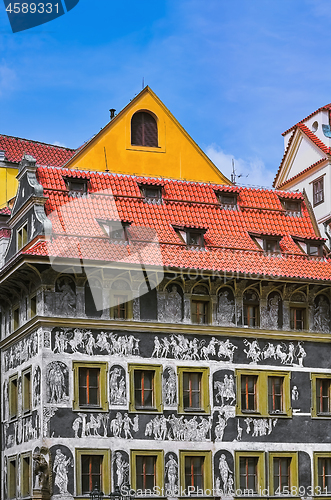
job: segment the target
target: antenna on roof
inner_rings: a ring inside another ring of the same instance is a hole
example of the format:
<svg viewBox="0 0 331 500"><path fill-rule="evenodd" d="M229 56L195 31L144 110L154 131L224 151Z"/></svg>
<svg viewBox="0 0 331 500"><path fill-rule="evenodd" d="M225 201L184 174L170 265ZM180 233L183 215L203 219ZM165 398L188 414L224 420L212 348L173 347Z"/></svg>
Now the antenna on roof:
<svg viewBox="0 0 331 500"><path fill-rule="evenodd" d="M108 171L107 157L106 153L106 149L104 146L104 150L105 158L106 167L105 171L108 172L109 170Z"/></svg>
<svg viewBox="0 0 331 500"><path fill-rule="evenodd" d="M145 85L144 84L144 76L142 79L142 88L143 90Z"/></svg>
<svg viewBox="0 0 331 500"><path fill-rule="evenodd" d="M236 185L236 179L244 176L241 174L237 175L235 169L235 163L233 158L232 161L232 165L231 182L234 184L232 185ZM246 176L247 178L249 174L247 174Z"/></svg>

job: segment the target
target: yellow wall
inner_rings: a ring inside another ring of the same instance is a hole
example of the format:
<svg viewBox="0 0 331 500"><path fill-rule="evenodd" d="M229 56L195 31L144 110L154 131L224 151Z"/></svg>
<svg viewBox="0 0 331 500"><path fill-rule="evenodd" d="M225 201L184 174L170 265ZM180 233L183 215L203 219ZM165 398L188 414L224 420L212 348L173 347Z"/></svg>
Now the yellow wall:
<svg viewBox="0 0 331 500"><path fill-rule="evenodd" d="M8 168L2 167L4 168L0 168L0 208L7 206L7 201L14 197L16 194L18 183L16 177L18 173L18 169L12 168Z"/></svg>
<svg viewBox="0 0 331 500"><path fill-rule="evenodd" d="M132 101L110 122L67 164L68 167L78 169L102 171L106 169L105 150L106 150L108 168L110 172L180 179L227 184L231 184L221 173L191 138L154 93L147 87ZM138 110L147 110L153 113L157 119L159 148L131 146L131 117Z"/></svg>

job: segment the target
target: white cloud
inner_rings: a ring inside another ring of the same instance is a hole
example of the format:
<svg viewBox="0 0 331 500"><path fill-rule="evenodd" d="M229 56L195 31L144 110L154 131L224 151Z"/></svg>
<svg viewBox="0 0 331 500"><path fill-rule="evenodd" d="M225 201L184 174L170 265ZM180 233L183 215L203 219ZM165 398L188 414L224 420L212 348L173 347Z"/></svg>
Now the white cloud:
<svg viewBox="0 0 331 500"><path fill-rule="evenodd" d="M53 145L63 147L68 147L63 143L62 143L59 141L55 141L54 140Z"/></svg>
<svg viewBox="0 0 331 500"><path fill-rule="evenodd" d="M206 153L224 175L229 179L231 179L232 167L232 160L234 160L235 170L237 176L236 180L238 185L255 186L266 187L270 188L272 184L275 175L275 171L268 171L262 160L258 158L248 159L235 158L234 155L225 153L224 151L215 144L211 144L206 149Z"/></svg>

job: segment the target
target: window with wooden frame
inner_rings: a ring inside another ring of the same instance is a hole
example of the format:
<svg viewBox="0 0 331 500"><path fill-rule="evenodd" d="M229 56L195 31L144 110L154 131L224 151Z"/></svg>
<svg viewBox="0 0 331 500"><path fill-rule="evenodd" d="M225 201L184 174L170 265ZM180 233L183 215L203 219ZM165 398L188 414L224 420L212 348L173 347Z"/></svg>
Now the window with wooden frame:
<svg viewBox="0 0 331 500"><path fill-rule="evenodd" d="M113 284L110 293L110 315L112 319L119 320L123 320L132 318L133 313L132 298L132 292L129 285L126 281L122 280L116 280Z"/></svg>
<svg viewBox="0 0 331 500"><path fill-rule="evenodd" d="M270 494L275 496L288 495L291 493L291 488L298 488L298 454L295 452L269 452L269 476Z"/></svg>
<svg viewBox="0 0 331 500"><path fill-rule="evenodd" d="M212 466L211 451L179 451L180 475L180 483L182 488L185 489L185 496L208 496L212 495Z"/></svg>
<svg viewBox="0 0 331 500"><path fill-rule="evenodd" d="M162 186L160 185L153 185L139 184L139 188L142 195L145 199L146 202L152 203L161 204L162 200Z"/></svg>
<svg viewBox="0 0 331 500"><path fill-rule="evenodd" d="M17 307L13 309L13 331L20 327L20 311L19 307Z"/></svg>
<svg viewBox="0 0 331 500"><path fill-rule="evenodd" d="M130 411L158 412L162 411L162 365L129 365L130 389L130 403L129 407Z"/></svg>
<svg viewBox="0 0 331 500"><path fill-rule="evenodd" d="M160 450L131 450L131 485L134 490L140 494L152 495L156 495L158 490L161 491L164 486L164 452Z"/></svg>
<svg viewBox="0 0 331 500"><path fill-rule="evenodd" d="M103 492L105 495L109 495L110 491L110 470L111 466L110 461L110 449L76 449L76 485L77 495L87 495L97 486L98 490Z"/></svg>
<svg viewBox="0 0 331 500"><path fill-rule="evenodd" d="M190 227L173 225L173 227L179 237L181 241L185 243L188 249L204 249L205 245L204 234L209 230L206 228L192 228Z"/></svg>
<svg viewBox="0 0 331 500"><path fill-rule="evenodd" d="M30 452L28 453L21 454L21 494L22 498L31 496L32 470L31 466L32 462L32 456Z"/></svg>
<svg viewBox="0 0 331 500"><path fill-rule="evenodd" d="M210 304L209 299L200 299L194 298L191 302L191 313L192 323L201 324L209 324L209 312Z"/></svg>
<svg viewBox="0 0 331 500"><path fill-rule="evenodd" d="M290 392L290 372L259 370L244 370L238 369L236 372L237 396L237 414L240 415L255 414L253 415L268 417L274 415L278 417L287 417L292 416Z"/></svg>
<svg viewBox="0 0 331 500"><path fill-rule="evenodd" d="M331 417L331 375L320 373L321 374L313 373L311 375L311 383L312 405L311 411L312 417Z"/></svg>
<svg viewBox="0 0 331 500"><path fill-rule="evenodd" d="M158 147L158 131L157 122L155 118L149 113L145 111L138 111L132 116L131 123L131 145L137 146L150 147Z"/></svg>
<svg viewBox="0 0 331 500"><path fill-rule="evenodd" d="M216 195L220 204L222 209L236 210L237 208L237 203L238 193L232 192L228 192L216 191Z"/></svg>
<svg viewBox="0 0 331 500"><path fill-rule="evenodd" d="M22 409L23 413L27 413L31 411L31 367L22 372L22 385L23 383L22 392Z"/></svg>
<svg viewBox="0 0 331 500"><path fill-rule="evenodd" d="M238 496L248 496L257 494L265 488L265 467L264 452L243 452L237 451L235 454L235 482ZM238 495L239 491L242 493Z"/></svg>
<svg viewBox="0 0 331 500"><path fill-rule="evenodd" d="M179 395L178 413L210 413L209 386L209 368L177 367Z"/></svg>
<svg viewBox="0 0 331 500"><path fill-rule="evenodd" d="M17 472L18 468L17 465L17 457L15 456L13 457L9 457L7 463L7 471L8 499L11 499L16 498L17 494Z"/></svg>
<svg viewBox="0 0 331 500"><path fill-rule="evenodd" d="M331 454L326 452L314 452L314 481L315 487L314 491L315 495L331 495Z"/></svg>
<svg viewBox="0 0 331 500"><path fill-rule="evenodd" d="M108 366L106 362L91 363L77 362L73 361L74 383L74 397L73 406L74 410L88 409L89 410L108 411L107 386L107 376Z"/></svg>
<svg viewBox="0 0 331 500"><path fill-rule="evenodd" d="M307 312L306 307L302 306L298 307L293 306L291 307L290 308L290 328L293 330L305 330L306 328L306 318Z"/></svg>
<svg viewBox="0 0 331 500"><path fill-rule="evenodd" d="M9 417L12 419L17 417L18 413L18 379L17 374L10 377L9 382Z"/></svg>
<svg viewBox="0 0 331 500"><path fill-rule="evenodd" d="M87 193L88 189L87 182L88 184L88 179L84 178L73 178L69 177L64 179L70 195L75 196L81 196Z"/></svg>
<svg viewBox="0 0 331 500"><path fill-rule="evenodd" d="M314 207L324 202L324 176L320 178L313 181L313 205Z"/></svg>
<svg viewBox="0 0 331 500"><path fill-rule="evenodd" d="M16 231L17 245L17 251L21 250L27 243L28 241L28 223L26 222Z"/></svg>
<svg viewBox="0 0 331 500"><path fill-rule="evenodd" d="M259 326L259 296L255 290L247 290L243 296L243 325L254 328Z"/></svg>

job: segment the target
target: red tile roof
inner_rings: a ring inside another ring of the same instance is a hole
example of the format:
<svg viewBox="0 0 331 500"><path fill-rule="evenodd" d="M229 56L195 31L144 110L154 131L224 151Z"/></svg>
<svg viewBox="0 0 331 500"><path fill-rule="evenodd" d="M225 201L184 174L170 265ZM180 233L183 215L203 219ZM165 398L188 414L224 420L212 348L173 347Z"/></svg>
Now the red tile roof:
<svg viewBox="0 0 331 500"><path fill-rule="evenodd" d="M44 186L44 194L48 199L45 206L46 213L52 222L53 234L49 242L39 238L31 243L23 252L34 255L75 258L95 261L153 265L185 269L189 268L214 271L258 274L272 276L330 280L331 276L330 262L322 259L309 257L301 252L292 237L324 240L316 237L311 219L301 193L286 193L282 191L233 187L163 179L163 204L148 203L141 194L138 184L155 182L151 179L132 176L56 168L38 167L37 172L38 181ZM206 249L188 249L176 233L173 226L208 228L205 237ZM99 221L119 220L131 222L129 233L130 245L120 244L109 240ZM256 246L249 233L254 233L280 236L281 254L268 255ZM81 197L70 197L63 177L76 177L88 179L88 194ZM223 209L219 203L215 192L229 189L238 192L238 210ZM280 201L283 197L302 200L302 216L287 215Z"/></svg>
<svg viewBox="0 0 331 500"><path fill-rule="evenodd" d="M0 215L10 215L11 213L11 211L9 207L4 207L0 209Z"/></svg>
<svg viewBox="0 0 331 500"><path fill-rule="evenodd" d="M24 154L30 154L36 159L37 165L60 166L64 165L75 153L74 149L67 148L39 142L5 135L0 135L0 150L5 151L5 159L10 162L17 163L21 161Z"/></svg>
<svg viewBox="0 0 331 500"><path fill-rule="evenodd" d="M316 114L321 111L325 111L326 110L331 111L331 103L321 107L307 116L291 127L284 132L283 133L282 135L285 136L286 134L292 130L294 130L299 124L303 123L307 120L309 119Z"/></svg>

